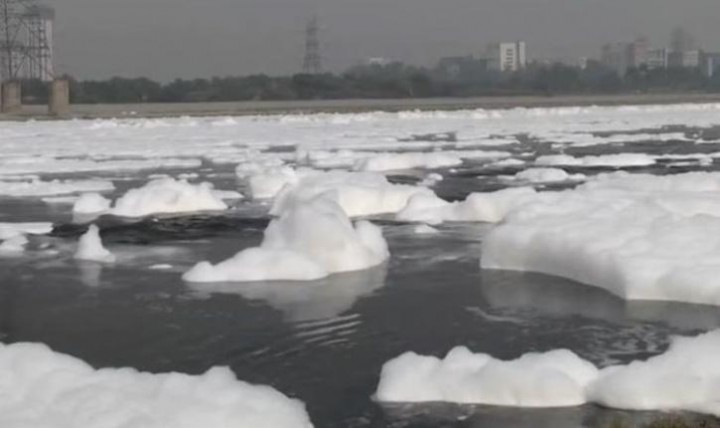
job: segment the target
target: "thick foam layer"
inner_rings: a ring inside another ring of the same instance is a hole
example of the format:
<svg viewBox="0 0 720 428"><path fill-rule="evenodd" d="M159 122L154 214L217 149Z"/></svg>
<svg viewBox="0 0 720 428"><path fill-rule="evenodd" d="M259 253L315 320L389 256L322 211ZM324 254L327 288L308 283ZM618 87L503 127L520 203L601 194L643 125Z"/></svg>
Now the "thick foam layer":
<svg viewBox="0 0 720 428"><path fill-rule="evenodd" d="M580 405L585 403L585 387L597 377L598 370L593 365L567 350L560 350L542 354L528 354L514 361L499 361L486 354L474 354L464 347L453 348L444 359L407 353L387 363L383 367L376 397L381 402L439 402L478 403L492 405L526 407L551 407Z"/></svg>
<svg viewBox="0 0 720 428"><path fill-rule="evenodd" d="M229 368L214 368L202 375L194 376L177 373L155 374L139 372L130 368L97 370L79 359L53 352L46 345L25 343L6 345L0 344L0 426L7 428L43 427L124 428L130 427L145 428L312 428L305 406L300 401L291 399L270 387L253 385L238 380Z"/></svg>
<svg viewBox="0 0 720 428"><path fill-rule="evenodd" d="M383 367L375 399L384 402L450 402L525 407L542 407L575 406L590 402L613 408L633 410L690 411L720 415L720 369L717 364L717 356L720 351L720 329L694 338L675 338L668 351L646 361L636 361L626 365L608 367L601 370L567 350L556 350L544 353L531 353L511 361L499 361L486 354L475 354L463 347L454 348L444 359L407 353L386 363Z"/></svg>
<svg viewBox="0 0 720 428"><path fill-rule="evenodd" d="M615 174L603 176L572 191L544 193L542 197L509 212L504 221L484 238L481 262L483 268L534 271L568 278L604 288L626 299L670 300L720 305L720 289L716 280L720 271L720 174L694 173L674 176L662 176Z"/></svg>
<svg viewBox="0 0 720 428"><path fill-rule="evenodd" d="M342 208L349 217L355 217L398 212L405 207L412 196L419 194L433 195L433 192L426 188L406 185L398 185L389 183L386 177L377 173L370 173L335 171L328 172L308 174L298 180L295 184L286 186L276 199L272 208L271 213L276 215L286 210L288 206L296 205L313 199L323 194L332 199Z"/></svg>
<svg viewBox="0 0 720 428"><path fill-rule="evenodd" d="M191 184L183 180L175 180L171 178L152 180L143 187L129 190L125 195L116 200L110 212L115 215L126 217L140 217L157 213L181 213L203 211L221 211L229 208L213 191L213 186L209 183Z"/></svg>
<svg viewBox="0 0 720 428"><path fill-rule="evenodd" d="M396 214L396 218L401 221L416 222L431 224L438 224L444 222L489 222L494 223L503 219L508 212L536 199L538 195L536 191L528 187L511 188L489 193L472 193L463 202L448 202L438 197L433 193L422 193L412 197L405 208Z"/></svg>
<svg viewBox="0 0 720 428"><path fill-rule="evenodd" d="M324 194L311 200L298 202L285 207L279 218L271 222L265 232L264 239L260 246L243 250L231 258L216 265L205 262L199 263L183 276L184 281L206 283L236 281L301 280L316 280L334 273L362 270L381 264L390 256L380 228L368 222L362 221L353 225L341 207L331 198Z"/></svg>

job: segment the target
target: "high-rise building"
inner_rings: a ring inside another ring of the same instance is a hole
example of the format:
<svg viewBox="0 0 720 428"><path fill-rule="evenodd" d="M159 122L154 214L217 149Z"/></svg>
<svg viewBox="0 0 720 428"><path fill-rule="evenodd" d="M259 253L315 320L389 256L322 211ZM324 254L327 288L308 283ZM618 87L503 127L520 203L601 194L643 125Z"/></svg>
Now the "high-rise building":
<svg viewBox="0 0 720 428"><path fill-rule="evenodd" d="M669 64L669 59L670 57L668 48L661 48L648 51L647 58L647 65L649 69L663 69L668 68Z"/></svg>
<svg viewBox="0 0 720 428"><path fill-rule="evenodd" d="M720 53L714 53L704 52L703 57L703 70L706 76L712 77L716 74L720 73Z"/></svg>
<svg viewBox="0 0 720 428"><path fill-rule="evenodd" d="M643 37L639 37L633 42L628 44L626 49L627 59L627 66L637 68L643 65L647 65L648 59L649 45L647 39Z"/></svg>
<svg viewBox="0 0 720 428"><path fill-rule="evenodd" d="M511 71L517 71L525 68L527 63L526 52L526 43L522 41L516 42L506 42L493 44L489 45L487 50L488 68L502 72Z"/></svg>

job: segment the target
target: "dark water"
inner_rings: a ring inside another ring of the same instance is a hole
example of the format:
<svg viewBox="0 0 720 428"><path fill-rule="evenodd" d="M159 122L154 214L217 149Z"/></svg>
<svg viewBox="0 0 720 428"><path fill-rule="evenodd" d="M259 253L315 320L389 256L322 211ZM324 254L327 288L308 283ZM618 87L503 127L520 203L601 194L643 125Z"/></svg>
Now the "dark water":
<svg viewBox="0 0 720 428"><path fill-rule="evenodd" d="M506 426L601 426L618 414L591 406L559 410L529 410L443 405L381 406L371 401L382 363L408 350L439 355L460 344L502 358L514 358L524 353L566 347L602 366L661 353L672 334L700 332L720 325L720 313L716 308L664 303L627 303L598 289L543 275L481 271L478 264L479 244L485 226L455 225L444 227L439 235L414 235L410 226L388 223L383 226L394 256L388 265L368 271L334 276L318 283L284 282L234 285L228 294L206 294L182 284L178 273L200 257L218 259L260 239L266 220L228 217L192 217L104 227L104 240L120 259L116 267L71 261L69 241L82 230L69 226L58 228L50 243L61 254L50 257L39 251L34 259L1 260L0 313L0 341L38 341L99 366L129 366L152 372L178 371L198 374L215 365L229 365L241 379L273 386L305 401L317 427ZM175 267L169 272L150 270L149 265L171 261ZM627 417L642 418L648 415L628 413Z"/></svg>
<svg viewBox="0 0 720 428"><path fill-rule="evenodd" d="M105 244L119 259L113 267L71 260L75 242L86 226L71 223L68 208L24 200L1 200L3 220L54 220L57 226L52 236L34 239L28 257L0 259L0 340L4 342L37 341L101 367L128 366L151 372L177 371L198 374L215 365L230 365L241 380L270 385L305 402L316 427L607 427L619 418L635 425L654 418L655 414L612 411L593 406L563 409L524 409L438 404L382 406L371 400L383 362L409 350L440 356L458 344L501 358L515 358L527 352L567 348L601 366L652 356L664 351L672 334L695 334L720 326L720 311L714 307L668 303L627 302L595 288L543 275L479 270L480 244L488 225L456 224L441 226L437 235L415 235L411 226L380 219L393 256L387 265L367 271L338 275L314 283L288 282L231 284L225 293L206 293L183 284L179 275L199 260L218 261L259 242L267 224L266 207L242 202L230 214L148 219L132 223L106 218L99 220ZM474 165L452 172L442 171L447 178L435 190L448 199L461 198L471 192L508 186L497 176L514 173L512 168L495 169ZM231 171L207 169L218 188L236 188ZM653 149L670 153L692 150L669 143L655 144ZM145 180L139 177L118 183L118 193ZM584 154L613 152L610 147L576 149ZM676 168L660 164L643 170L660 174ZM414 182L420 177L398 174L393 181ZM153 269L157 264L171 264L168 270ZM714 152L719 148L706 145L701 149Z"/></svg>

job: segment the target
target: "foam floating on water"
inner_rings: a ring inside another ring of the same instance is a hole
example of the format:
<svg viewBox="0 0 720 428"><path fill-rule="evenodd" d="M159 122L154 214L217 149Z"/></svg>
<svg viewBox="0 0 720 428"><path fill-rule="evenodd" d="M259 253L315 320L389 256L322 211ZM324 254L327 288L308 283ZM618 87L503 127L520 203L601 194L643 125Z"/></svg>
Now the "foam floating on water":
<svg viewBox="0 0 720 428"><path fill-rule="evenodd" d="M432 192L414 195L408 202L407 206L397 213L396 218L401 221L426 223L431 224L439 224L445 222L486 222L495 223L501 221L510 211L536 199L538 194L535 190L529 187L507 188L496 192L482 193L473 193L468 196L465 201L457 202L448 202L438 197Z"/></svg>
<svg viewBox="0 0 720 428"><path fill-rule="evenodd" d="M583 174L570 174L559 168L530 168L516 174L513 178L513 180L530 183L552 183L572 181L584 181L587 177Z"/></svg>
<svg viewBox="0 0 720 428"><path fill-rule="evenodd" d="M366 221L360 221L353 225L343 210L330 196L322 195L311 200L294 203L286 207L278 219L273 220L265 231L264 239L260 246L243 250L231 258L215 265L202 261L182 276L185 281L199 283L243 281L294 280L314 280L326 277L334 273L362 270L381 264L389 257L388 247L380 228Z"/></svg>
<svg viewBox="0 0 720 428"><path fill-rule="evenodd" d="M41 235L50 233L52 231L53 227L52 223L46 222L22 222L18 223L6 222L0 222L0 240L10 239L19 235L32 234L36 234Z"/></svg>
<svg viewBox="0 0 720 428"><path fill-rule="evenodd" d="M197 376L175 373L155 374L145 373L129 368L97 370L79 359L55 352L43 344L22 343L7 345L0 343L0 426L7 428L46 427L120 428L199 428L311 428L312 424L302 402L288 397L268 386L252 385L238 380L230 369L217 367Z"/></svg>
<svg viewBox="0 0 720 428"><path fill-rule="evenodd" d="M85 193L76 200L73 206L73 213L80 214L98 214L106 212L109 210L112 202L98 193Z"/></svg>
<svg viewBox="0 0 720 428"><path fill-rule="evenodd" d="M85 234L81 236L78 245L74 258L78 260L93 261L107 263L111 263L115 262L116 258L113 254L104 247L101 240L98 227L94 224L89 226L88 230Z"/></svg>
<svg viewBox="0 0 720 428"><path fill-rule="evenodd" d="M349 217L356 217L390 213L395 213L403 209L413 195L422 194L434 195L432 191L426 188L406 185L393 184L389 182L385 176L379 173L363 172L329 171L310 174L301 177L295 184L285 186L277 196L270 214L278 215L291 206L313 199L320 195L325 195L335 201Z"/></svg>
<svg viewBox="0 0 720 428"><path fill-rule="evenodd" d="M151 181L141 188L132 189L116 200L110 214L126 217L140 217L152 214L163 213L182 213L204 211L223 211L229 207L214 193L212 183L191 184L184 180L177 180L170 178L164 178Z"/></svg>
<svg viewBox="0 0 720 428"><path fill-rule="evenodd" d="M720 368L717 363L717 356L720 351L720 329L694 338L675 338L667 352L644 361L636 361L627 365L611 366L601 370L567 350L556 350L544 353L531 353L511 361L501 361L483 353L476 354L463 347L454 348L444 359L407 353L389 361L384 365L375 397L380 402L449 402L521 407L543 407L576 406L591 402L613 408L630 410L691 411L720 416Z"/></svg>
<svg viewBox="0 0 720 428"><path fill-rule="evenodd" d="M113 182L102 180L62 180L43 181L36 178L29 180L0 181L0 195L16 197L37 197L59 195L65 195L82 192L104 192L113 191L115 188ZM9 177L3 177L0 174L0 179L6 179Z"/></svg>
<svg viewBox="0 0 720 428"><path fill-rule="evenodd" d="M502 223L489 232L483 241L481 264L483 268L538 272L567 278L603 288L625 299L667 300L720 305L720 287L717 282L720 272L720 173L693 173L671 176L631 175L624 173L602 175L572 191L543 193L527 203L508 212Z"/></svg>
<svg viewBox="0 0 720 428"><path fill-rule="evenodd" d="M581 405L585 403L585 387L597 377L598 371L595 366L567 350L558 350L543 354L528 354L514 361L501 361L484 354L474 354L465 347L458 347L449 352L444 359L407 353L386 363L383 367L376 397L380 402L442 402L473 403L504 406L529 407L553 407Z"/></svg>
<svg viewBox="0 0 720 428"><path fill-rule="evenodd" d="M612 167L619 168L640 167L654 165L656 161L655 157L647 154L639 153L623 153L615 154L594 156L576 157L568 155L552 155L542 156L535 160L535 164L542 166L565 166L588 167Z"/></svg>

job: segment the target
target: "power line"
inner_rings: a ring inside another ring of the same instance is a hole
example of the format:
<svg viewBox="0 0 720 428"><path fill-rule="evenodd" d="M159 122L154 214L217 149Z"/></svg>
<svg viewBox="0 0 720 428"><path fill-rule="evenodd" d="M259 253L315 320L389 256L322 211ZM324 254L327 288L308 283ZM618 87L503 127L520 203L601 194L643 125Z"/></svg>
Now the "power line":
<svg viewBox="0 0 720 428"><path fill-rule="evenodd" d="M309 74L318 74L322 72L322 60L320 52L319 33L319 29L317 17L313 16L307 23L305 35L305 54L303 64L303 72Z"/></svg>
<svg viewBox="0 0 720 428"><path fill-rule="evenodd" d="M53 9L40 4L38 0L0 0L0 76L3 80L30 79L37 79L48 81L54 77L53 56L53 39L52 35L55 13Z"/></svg>

